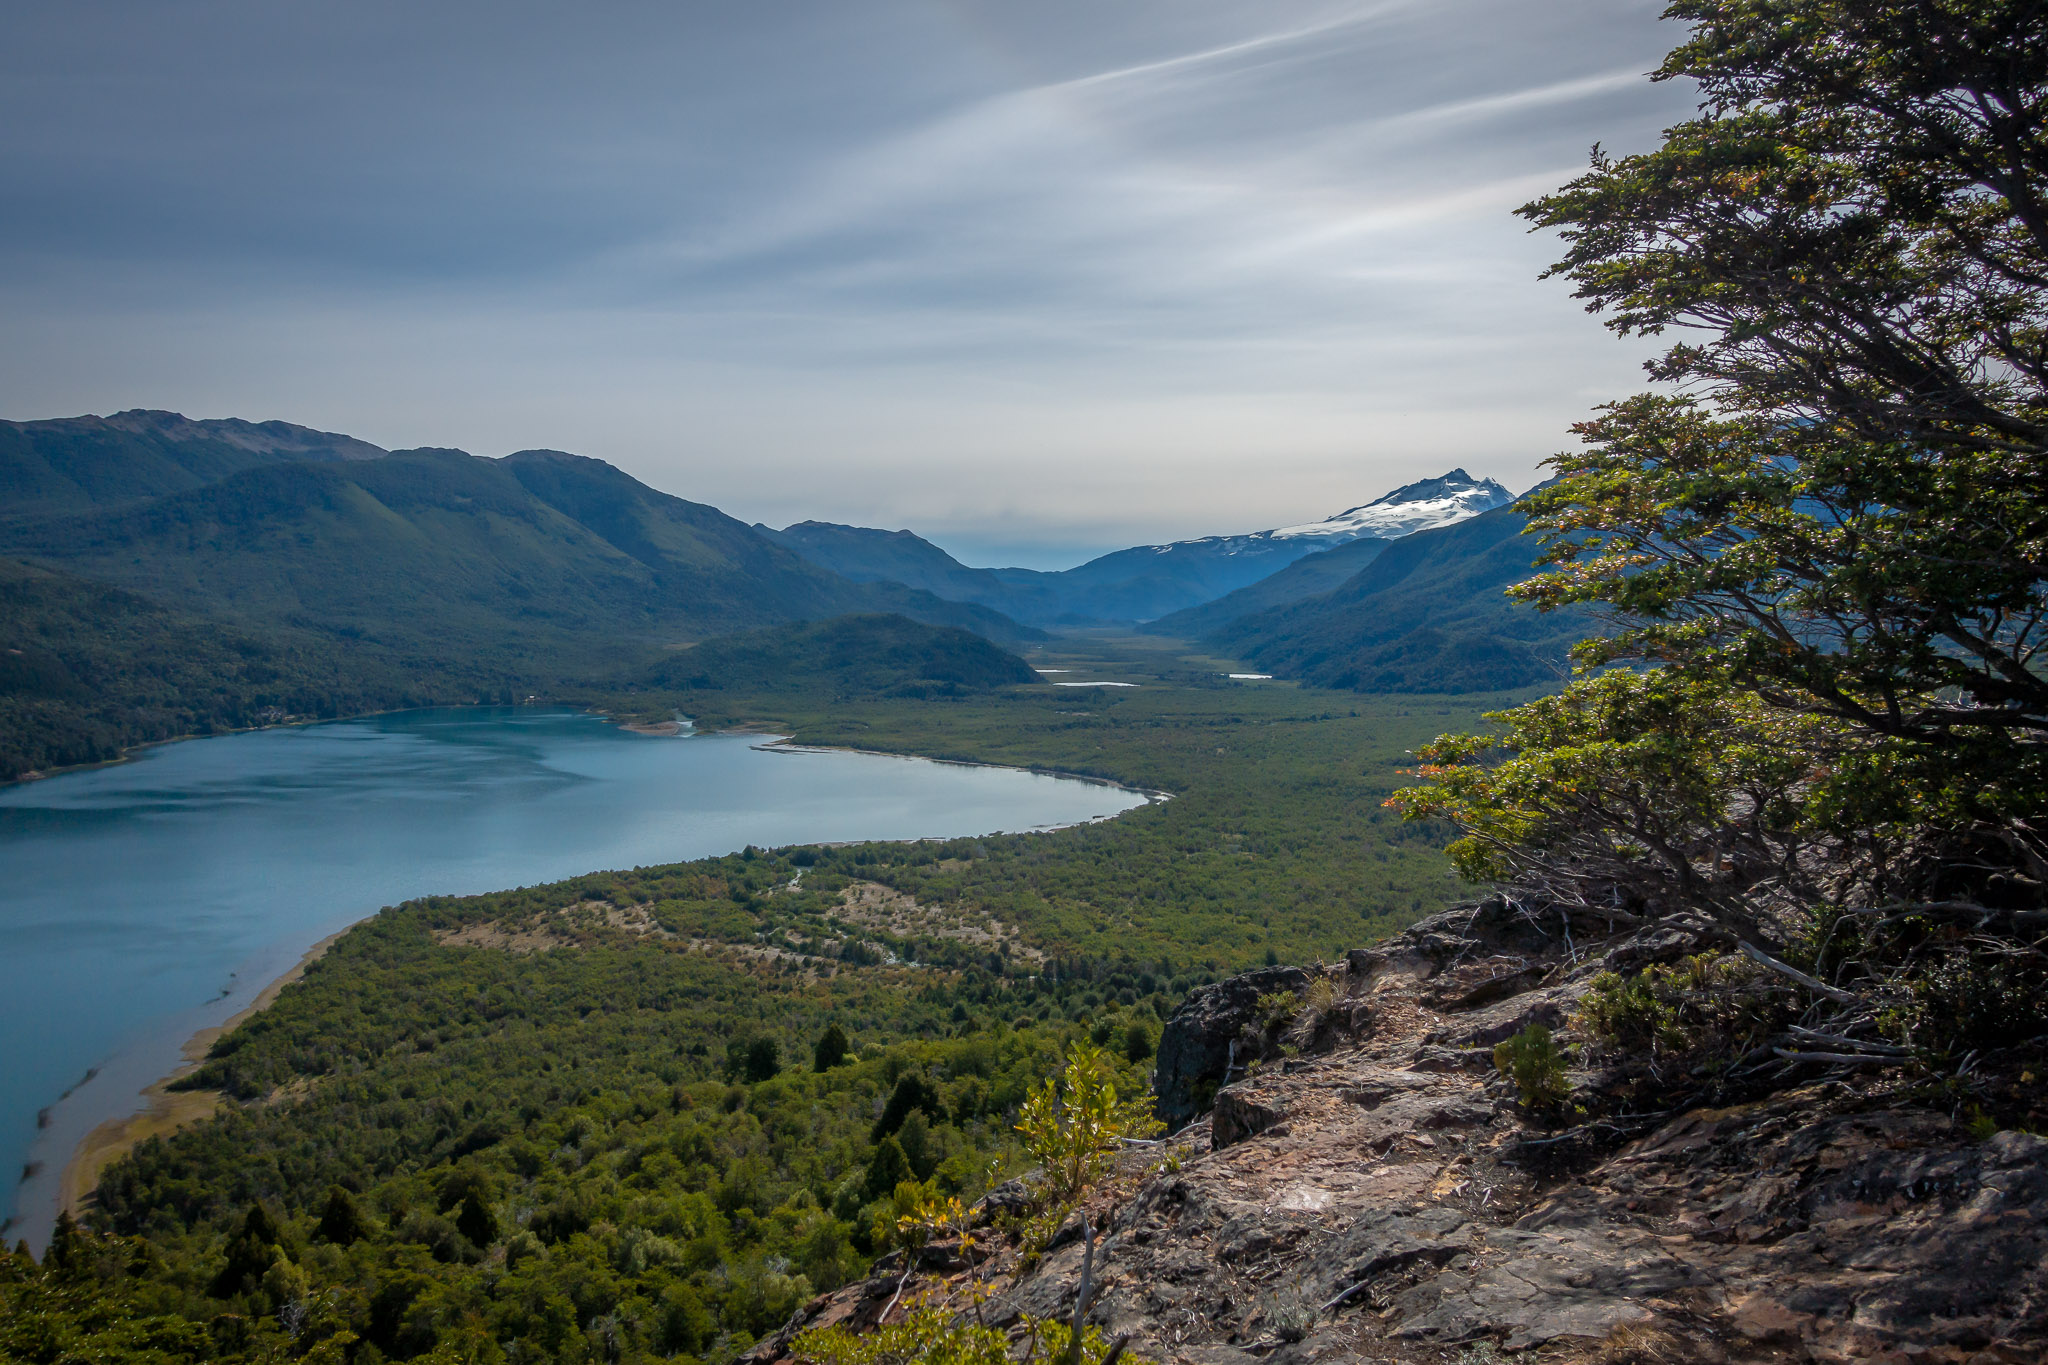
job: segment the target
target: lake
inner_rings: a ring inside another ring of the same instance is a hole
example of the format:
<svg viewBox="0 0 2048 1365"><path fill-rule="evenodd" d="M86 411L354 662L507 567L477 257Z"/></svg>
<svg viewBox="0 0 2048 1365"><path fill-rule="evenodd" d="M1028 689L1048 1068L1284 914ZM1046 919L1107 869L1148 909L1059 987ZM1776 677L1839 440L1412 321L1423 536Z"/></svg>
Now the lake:
<svg viewBox="0 0 2048 1365"><path fill-rule="evenodd" d="M0 1095L0 1171L20 1174L7 1233L41 1243L57 1207L59 1174L78 1142L103 1120L138 1111L140 1090L175 1067L186 1038L231 1016L318 940L386 905L426 894L476 893L560 879L590 871L674 862L756 846L1025 832L1105 818L1145 802L1144 796L1105 784L992 768L844 752L771 749L760 735L639 736L583 713L515 707L421 711L182 742L141 751L135 761L0 789Z"/></svg>

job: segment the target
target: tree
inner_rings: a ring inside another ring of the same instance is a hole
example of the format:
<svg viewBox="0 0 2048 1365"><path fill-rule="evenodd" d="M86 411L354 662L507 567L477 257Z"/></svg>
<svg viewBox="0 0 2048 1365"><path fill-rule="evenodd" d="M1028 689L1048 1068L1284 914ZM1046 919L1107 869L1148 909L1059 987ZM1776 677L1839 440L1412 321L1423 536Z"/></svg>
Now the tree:
<svg viewBox="0 0 2048 1365"><path fill-rule="evenodd" d="M849 1058L851 1049L847 1035L837 1022L832 1022L821 1034L814 1047L814 1071L822 1073L842 1064Z"/></svg>
<svg viewBox="0 0 2048 1365"><path fill-rule="evenodd" d="M881 1138L865 1170L863 1188L869 1202L888 1197L899 1184L913 1179L912 1169L902 1147L893 1134Z"/></svg>
<svg viewBox="0 0 2048 1365"><path fill-rule="evenodd" d="M1998 0L1678 0L1665 13L1695 26L1654 77L1698 81L1703 110L1645 156L1595 158L1588 174L1520 211L1567 241L1558 272L1620 333L1692 332L1649 367L1686 394L1630 398L1578 428L1588 449L1556 459L1562 478L1528 503L1558 569L1521 590L1540 605L1590 601L1618 609L1629 629L1587 651L1589 661L1679 662L1755 691L1774 707L1838 718L1863 731L1964 754L2038 793L2047 723L2048 564L2048 24L2039 5Z"/></svg>
<svg viewBox="0 0 2048 1365"><path fill-rule="evenodd" d="M472 1188L464 1195L455 1220L457 1230L479 1248L487 1248L497 1240L498 1227L495 1215L476 1190Z"/></svg>
<svg viewBox="0 0 2048 1365"><path fill-rule="evenodd" d="M749 1082L758 1083L772 1078L780 1071L780 1058L779 1045L773 1037L761 1036L753 1039L747 1046L744 1056L744 1075Z"/></svg>
<svg viewBox="0 0 2048 1365"><path fill-rule="evenodd" d="M1125 1138L1145 1138L1163 1129L1144 1100L1119 1096L1109 1055L1100 1047L1078 1042L1071 1046L1061 1073L1032 1090L1021 1108L1017 1129L1031 1155L1041 1163L1041 1190L1056 1208L1073 1202L1108 1169Z"/></svg>
<svg viewBox="0 0 2048 1365"><path fill-rule="evenodd" d="M1628 913L1703 910L1746 942L1798 940L1831 981L1884 978L1917 997L1962 955L1992 953L2006 982L2048 978L2037 938L2048 912L2048 332L2048 9L2015 0L1675 0L1665 14L1692 27L1654 77L1698 82L1701 110L1643 156L1594 155L1589 172L1520 212L1566 241L1558 273L1620 334L1687 333L1648 367L1668 388L1611 404L1577 428L1583 448L1554 458L1559 477L1523 504L1547 545L1547 572L1511 591L1542 608L1588 603L1610 614L1614 633L1578 646L1581 675L1561 696L1496 715L1496 735L1444 737L1421 756L1431 785L1395 797L1410 816L1449 815L1468 831L1454 852L1465 870Z"/></svg>
<svg viewBox="0 0 2048 1365"><path fill-rule="evenodd" d="M321 1239L340 1245L348 1245L368 1234L368 1226L349 1191L338 1184L329 1186L322 1214L316 1230Z"/></svg>

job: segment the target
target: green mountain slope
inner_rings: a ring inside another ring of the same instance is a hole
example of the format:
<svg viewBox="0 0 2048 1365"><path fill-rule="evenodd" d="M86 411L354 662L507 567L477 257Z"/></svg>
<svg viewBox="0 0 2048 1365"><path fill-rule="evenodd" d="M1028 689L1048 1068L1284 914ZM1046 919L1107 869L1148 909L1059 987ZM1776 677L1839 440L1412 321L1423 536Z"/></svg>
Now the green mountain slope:
<svg viewBox="0 0 2048 1365"><path fill-rule="evenodd" d="M1322 686L1368 692L1394 691L1454 693L1512 688L1553 680L1565 672L1568 647L1593 629L1583 612L1542 613L1506 598L1505 588L1531 575L1539 546L1520 534L1527 519L1510 505L1453 526L1420 532L1394 542L1371 563L1334 591L1299 603L1238 618L1205 637L1219 648L1279 675Z"/></svg>
<svg viewBox="0 0 2048 1365"><path fill-rule="evenodd" d="M969 568L935 545L905 529L894 532L807 520L777 531L758 523L753 529L810 561L857 582L891 581L927 591L948 600L979 603L1013 615L1043 605L1009 587L993 570Z"/></svg>
<svg viewBox="0 0 2048 1365"><path fill-rule="evenodd" d="M784 628L771 628L715 639L679 651L649 670L649 686L682 691L815 692L831 697L956 695L1040 681L1026 661L963 629L929 626L898 615L867 614Z"/></svg>
<svg viewBox="0 0 2048 1365"><path fill-rule="evenodd" d="M128 745L192 734L204 734L296 717L331 716L441 700L475 700L476 692L452 678L418 679L304 632L252 630L174 610L120 589L0 558L0 782L37 770L111 759Z"/></svg>
<svg viewBox="0 0 2048 1365"><path fill-rule="evenodd" d="M10 552L151 594L178 606L329 635L411 667L477 663L519 677L618 675L622 663L661 646L776 622L886 609L1015 638L1020 629L995 614L891 585L858 585L802 560L718 511L650 489L601 461L536 450L491 461L448 450L416 450L366 462L273 464L127 509L42 519L0 532Z"/></svg>
<svg viewBox="0 0 2048 1365"><path fill-rule="evenodd" d="M1303 558L1266 577L1215 600L1162 617L1141 627L1144 633L1196 639L1211 635L1239 618L1308 599L1336 589L1375 559L1394 542L1381 539L1361 539Z"/></svg>
<svg viewBox="0 0 2048 1365"><path fill-rule="evenodd" d="M324 462L376 459L387 453L381 448L351 437L278 422L251 423L239 420L192 420L172 412L132 410L111 415L24 422L0 421L0 517L16 518L130 505L160 496L188 491L248 469L295 461Z"/></svg>

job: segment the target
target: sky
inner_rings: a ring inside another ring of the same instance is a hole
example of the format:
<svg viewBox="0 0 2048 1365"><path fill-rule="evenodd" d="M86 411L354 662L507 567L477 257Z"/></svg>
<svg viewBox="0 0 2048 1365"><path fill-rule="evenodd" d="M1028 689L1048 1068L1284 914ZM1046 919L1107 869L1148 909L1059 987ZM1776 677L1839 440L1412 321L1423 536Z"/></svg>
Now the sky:
<svg viewBox="0 0 2048 1365"><path fill-rule="evenodd" d="M1543 270L1558 250L1510 212L1582 170L1591 144L1633 152L1692 111L1690 90L1644 79L1682 32L1636 0L675 0L543 4L362 0L0 0L0 416L23 420L140 407L302 423L394 447L453 446L490 456L538 446L600 456L660 489L777 526L807 518L916 530L971 563L1059 568L1116 547L1312 521L1455 465L1524 489L1593 405L1641 387L1646 344L1615 339Z"/></svg>

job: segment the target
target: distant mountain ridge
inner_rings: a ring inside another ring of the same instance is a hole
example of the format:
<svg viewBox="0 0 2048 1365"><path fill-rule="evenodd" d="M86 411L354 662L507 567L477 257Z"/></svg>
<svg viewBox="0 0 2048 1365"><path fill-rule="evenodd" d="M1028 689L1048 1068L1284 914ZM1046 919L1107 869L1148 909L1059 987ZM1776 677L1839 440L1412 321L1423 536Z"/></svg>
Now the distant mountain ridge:
<svg viewBox="0 0 2048 1365"><path fill-rule="evenodd" d="M1124 549L1064 571L971 568L909 531L890 532L819 522L798 523L780 532L756 527L818 564L857 581L891 580L1000 611L1018 620L1048 626L1150 621L1206 604L1270 578L1301 559L1356 541L1387 542L1426 529L1453 524L1512 501L1512 494L1498 482L1455 469L1439 477L1415 482L1323 521L1239 535L1224 535ZM1355 561L1362 565L1371 555L1360 552Z"/></svg>
<svg viewBox="0 0 2048 1365"><path fill-rule="evenodd" d="M1265 538L1311 540L1323 549L1362 538L1395 539L1424 530L1451 524L1513 502L1513 493L1493 479L1475 479L1460 467L1444 475L1406 485L1368 503L1320 521L1258 533Z"/></svg>
<svg viewBox="0 0 2048 1365"><path fill-rule="evenodd" d="M347 444L296 438L257 444L259 462L198 486L145 500L13 520L0 526L0 551L149 595L172 606L246 624L310 630L397 659L441 665L485 659L514 676L596 673L623 654L765 625L861 612L893 612L1015 640L1037 635L993 612L889 583L853 583L806 561L715 509L660 493L601 461L549 451L525 451L497 460L432 448L361 457ZM284 456L285 448L314 452L309 460Z"/></svg>
<svg viewBox="0 0 2048 1365"><path fill-rule="evenodd" d="M356 438L276 421L254 423L237 419L194 420L172 412L132 409L105 417L93 416L33 421L0 421L0 518L9 519L132 505L157 497L189 491L249 469L290 462L341 462L379 459L389 452Z"/></svg>
<svg viewBox="0 0 2048 1365"><path fill-rule="evenodd" d="M1515 688L1559 679L1567 673L1569 646L1591 633L1596 622L1581 608L1543 612L1505 596L1506 588L1533 575L1542 546L1523 535L1528 518L1513 504L1446 526L1426 530L1391 542L1372 561L1332 591L1213 624L1200 638L1271 673L1317 686L1365 692L1468 692Z"/></svg>
<svg viewBox="0 0 2048 1365"><path fill-rule="evenodd" d="M1335 590L1397 541L1365 537L1304 556L1275 573L1207 603L1177 611L1142 625L1143 633L1198 639L1241 617L1284 606Z"/></svg>

